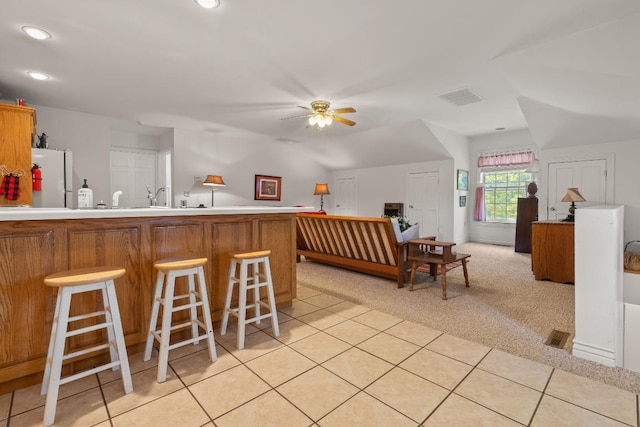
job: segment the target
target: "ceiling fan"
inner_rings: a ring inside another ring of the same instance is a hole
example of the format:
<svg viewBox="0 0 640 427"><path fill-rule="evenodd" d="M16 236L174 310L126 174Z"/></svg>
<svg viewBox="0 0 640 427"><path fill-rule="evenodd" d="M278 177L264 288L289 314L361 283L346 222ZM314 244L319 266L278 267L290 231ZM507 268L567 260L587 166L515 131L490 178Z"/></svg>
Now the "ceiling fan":
<svg viewBox="0 0 640 427"><path fill-rule="evenodd" d="M330 109L330 102L323 100L318 100L311 102L311 108L303 106L297 106L310 112L308 114L283 118L282 120L296 118L309 117L308 121L311 126L316 126L321 129L329 125L334 121L350 126L353 126L357 123L339 116L337 114L356 113L355 109L351 107L336 109L334 110Z"/></svg>

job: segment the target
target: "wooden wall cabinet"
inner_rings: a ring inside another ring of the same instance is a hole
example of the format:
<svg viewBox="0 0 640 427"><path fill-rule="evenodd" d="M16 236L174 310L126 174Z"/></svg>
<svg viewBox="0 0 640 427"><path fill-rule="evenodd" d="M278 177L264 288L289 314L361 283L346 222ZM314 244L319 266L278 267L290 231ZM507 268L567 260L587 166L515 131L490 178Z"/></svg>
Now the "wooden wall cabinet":
<svg viewBox="0 0 640 427"><path fill-rule="evenodd" d="M548 221L532 222L532 249L531 256L533 272L536 280L549 280L560 283L575 283L574 231L574 222Z"/></svg>
<svg viewBox="0 0 640 427"><path fill-rule="evenodd" d="M0 205L32 205L32 178L31 173L32 161L31 150L32 138L36 121L35 116L35 110L27 107L8 104L0 104L0 165L4 165L9 172L20 172L24 173L20 178L20 194L18 200L8 200L5 195L0 195Z"/></svg>
<svg viewBox="0 0 640 427"><path fill-rule="evenodd" d="M531 223L538 220L538 198L519 198L517 206L516 232L515 237L515 252L527 253L531 253Z"/></svg>

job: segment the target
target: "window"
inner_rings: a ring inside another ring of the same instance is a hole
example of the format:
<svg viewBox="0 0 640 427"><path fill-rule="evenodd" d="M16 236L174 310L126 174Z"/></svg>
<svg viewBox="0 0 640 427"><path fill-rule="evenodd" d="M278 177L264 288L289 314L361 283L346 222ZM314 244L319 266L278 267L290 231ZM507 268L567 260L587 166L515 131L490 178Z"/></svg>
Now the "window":
<svg viewBox="0 0 640 427"><path fill-rule="evenodd" d="M486 216L486 221L507 222L515 222L517 213L517 202L519 197L526 197L527 194L526 189L527 184L532 181L532 174L522 169L516 170L508 170L486 171L482 172L484 187L484 201Z"/></svg>

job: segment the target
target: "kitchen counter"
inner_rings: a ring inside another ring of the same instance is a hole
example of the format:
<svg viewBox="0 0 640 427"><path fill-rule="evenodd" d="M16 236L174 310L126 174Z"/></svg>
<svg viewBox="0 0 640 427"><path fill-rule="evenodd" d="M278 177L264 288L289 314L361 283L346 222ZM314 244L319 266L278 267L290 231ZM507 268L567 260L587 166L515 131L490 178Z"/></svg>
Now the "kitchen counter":
<svg viewBox="0 0 640 427"><path fill-rule="evenodd" d="M59 208L2 207L0 207L0 221L11 221L57 219L113 218L136 217L157 217L180 216L219 215L270 213L293 213L315 211L314 207L274 207L252 206L231 206L227 207L187 208L148 207L144 208L77 209Z"/></svg>
<svg viewBox="0 0 640 427"><path fill-rule="evenodd" d="M156 278L153 261L174 256L206 257L208 261L204 268L215 330L223 313L229 270L229 251L269 249L275 296L278 307L290 306L296 295L296 213L314 208L274 207L246 207L185 208L97 209L81 210L34 208L0 208L0 320L0 394L41 382L56 301L56 290L42 284L47 275L66 270L103 265L124 267L127 273L114 281L129 355L143 350L147 333L152 297L152 286ZM100 294L86 294L72 301L72 313L86 313L100 310ZM74 351L101 341L105 331L99 330L92 334L68 338L67 349ZM109 353L83 356L64 364L70 373L104 360ZM181 288L176 293L186 293L186 282L179 278L175 285ZM91 326L84 319L78 327Z"/></svg>

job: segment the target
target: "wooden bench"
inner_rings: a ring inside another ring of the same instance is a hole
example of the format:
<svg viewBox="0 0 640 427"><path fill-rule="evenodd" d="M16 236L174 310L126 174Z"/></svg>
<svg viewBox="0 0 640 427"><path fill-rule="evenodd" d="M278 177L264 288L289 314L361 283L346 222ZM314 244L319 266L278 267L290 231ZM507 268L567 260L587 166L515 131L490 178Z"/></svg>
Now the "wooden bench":
<svg viewBox="0 0 640 427"><path fill-rule="evenodd" d="M398 242L390 218L378 218L343 216L321 215L297 213L297 257L304 256L310 260L381 277L396 280L398 288L403 287L408 277L408 265L406 259L406 242Z"/></svg>
<svg viewBox="0 0 640 427"><path fill-rule="evenodd" d="M472 255L461 253L456 253L452 250L456 243L442 242L430 239L415 239L408 242L408 254L407 258L411 263L411 273L409 291L413 290L416 269L418 265L429 264L430 274L435 282L438 266L440 266L442 277L442 299L446 301L446 265L454 262L461 261L462 263L466 287L470 287L469 282L466 261Z"/></svg>

